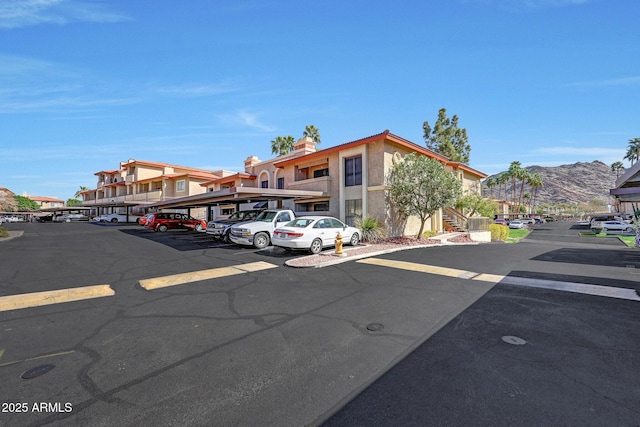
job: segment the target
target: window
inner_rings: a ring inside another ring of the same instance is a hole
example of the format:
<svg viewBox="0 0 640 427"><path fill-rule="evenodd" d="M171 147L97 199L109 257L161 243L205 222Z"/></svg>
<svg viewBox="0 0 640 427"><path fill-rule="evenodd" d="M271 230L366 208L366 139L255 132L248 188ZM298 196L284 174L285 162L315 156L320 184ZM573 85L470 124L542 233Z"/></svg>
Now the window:
<svg viewBox="0 0 640 427"><path fill-rule="evenodd" d="M277 189L284 189L284 177L280 177L278 178L277 179Z"/></svg>
<svg viewBox="0 0 640 427"><path fill-rule="evenodd" d="M351 186L362 185L362 156L355 156L357 157L345 158L345 187Z"/></svg>
<svg viewBox="0 0 640 427"><path fill-rule="evenodd" d="M324 169L315 170L313 173L313 177L316 178L322 177L325 176L329 176L329 170L328 168L324 168Z"/></svg>
<svg viewBox="0 0 640 427"><path fill-rule="evenodd" d="M329 211L329 203L327 202L325 203L317 203L313 205L313 211L317 211L315 212L322 211Z"/></svg>
<svg viewBox="0 0 640 427"><path fill-rule="evenodd" d="M362 218L362 199L355 199L351 200L345 200L345 220L346 224L351 226L355 226L355 221L360 218Z"/></svg>
<svg viewBox="0 0 640 427"><path fill-rule="evenodd" d="M291 218L289 213L287 212L281 212L276 221L278 222L291 221Z"/></svg>
<svg viewBox="0 0 640 427"><path fill-rule="evenodd" d="M184 192L186 187L186 181L184 180L178 180L180 181L176 181L176 191L179 192Z"/></svg>
<svg viewBox="0 0 640 427"><path fill-rule="evenodd" d="M261 188L268 188L268 180L264 180L262 181L261 182Z"/></svg>

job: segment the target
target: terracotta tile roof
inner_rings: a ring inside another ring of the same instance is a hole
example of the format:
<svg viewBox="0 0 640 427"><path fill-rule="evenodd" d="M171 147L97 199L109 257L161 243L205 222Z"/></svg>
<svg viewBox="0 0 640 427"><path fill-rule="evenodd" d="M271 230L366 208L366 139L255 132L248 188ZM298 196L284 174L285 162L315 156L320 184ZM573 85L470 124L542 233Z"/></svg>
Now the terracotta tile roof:
<svg viewBox="0 0 640 427"><path fill-rule="evenodd" d="M217 178L209 181L204 182L199 185L204 186L205 186L220 182L232 181L237 178L242 178L255 180L258 176L243 172L239 172L235 174Z"/></svg>
<svg viewBox="0 0 640 427"><path fill-rule="evenodd" d="M64 201L56 198L43 196L27 196L28 199L38 202L59 202L64 203Z"/></svg>

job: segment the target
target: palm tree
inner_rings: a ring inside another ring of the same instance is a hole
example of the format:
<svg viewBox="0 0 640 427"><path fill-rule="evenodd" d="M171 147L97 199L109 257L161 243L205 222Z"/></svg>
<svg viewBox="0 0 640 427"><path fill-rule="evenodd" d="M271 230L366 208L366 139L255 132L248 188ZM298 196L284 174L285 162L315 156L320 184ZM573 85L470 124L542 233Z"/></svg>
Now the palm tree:
<svg viewBox="0 0 640 427"><path fill-rule="evenodd" d="M289 136L283 137L284 136L279 136L271 141L272 154L279 156L285 155L293 151L295 142L293 136Z"/></svg>
<svg viewBox="0 0 640 427"><path fill-rule="evenodd" d="M499 190L498 195L498 199L501 199L500 195L501 197L502 190L504 190L504 199L506 200L507 197L506 192L506 185L509 180L509 175L506 171L497 176L498 190Z"/></svg>
<svg viewBox="0 0 640 427"><path fill-rule="evenodd" d="M486 179L485 183L490 192L491 198L493 198L493 186L494 188L497 184L497 182L496 178L492 177L490 177Z"/></svg>
<svg viewBox="0 0 640 427"><path fill-rule="evenodd" d="M631 165L640 158L640 138L633 138L628 141L628 146L626 154L624 158L630 161Z"/></svg>
<svg viewBox="0 0 640 427"><path fill-rule="evenodd" d="M531 175L531 173L524 168L519 171L518 177L520 180L520 194L518 198L518 212L520 212L520 206L523 205L524 201L524 192L525 184L529 179Z"/></svg>
<svg viewBox="0 0 640 427"><path fill-rule="evenodd" d="M525 192L523 196L523 204L524 204L529 206L528 211L528 213L532 213L531 204L532 200L532 196L530 192Z"/></svg>
<svg viewBox="0 0 640 427"><path fill-rule="evenodd" d="M611 171L616 173L616 179L619 178L621 171L625 169L623 163L620 161L616 161L611 164Z"/></svg>
<svg viewBox="0 0 640 427"><path fill-rule="evenodd" d="M89 190L89 188L84 186L80 186L80 189L75 193L74 198L76 199L80 199L83 192Z"/></svg>
<svg viewBox="0 0 640 427"><path fill-rule="evenodd" d="M535 204L539 188L543 186L543 183L541 177L536 173L532 173L528 179L527 183L530 187L532 191L531 204L533 209L534 207L535 209Z"/></svg>
<svg viewBox="0 0 640 427"><path fill-rule="evenodd" d="M313 142L317 143L315 144L320 144L321 140L319 129L313 125L307 125L303 133L303 136L311 138Z"/></svg>
<svg viewBox="0 0 640 427"><path fill-rule="evenodd" d="M522 168L521 167L521 163L518 161L513 161L510 165L507 172L508 176L512 183L512 202L515 207L516 203L516 198L517 194L516 189L516 185L517 181L520 177Z"/></svg>

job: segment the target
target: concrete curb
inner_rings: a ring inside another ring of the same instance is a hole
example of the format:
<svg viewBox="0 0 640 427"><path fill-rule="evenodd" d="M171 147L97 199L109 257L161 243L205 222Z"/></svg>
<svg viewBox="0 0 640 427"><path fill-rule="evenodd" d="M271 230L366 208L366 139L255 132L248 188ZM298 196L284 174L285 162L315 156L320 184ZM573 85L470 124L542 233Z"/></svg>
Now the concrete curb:
<svg viewBox="0 0 640 427"><path fill-rule="evenodd" d="M438 244L432 244L408 246L401 246L394 248L360 254L356 254L352 256L341 257L330 254L323 255L328 258L327 261L319 261L318 263L307 265L293 265L298 258L285 261L284 265L294 268L320 268L334 265L350 261L355 260L406 250L423 248L456 245L479 245L481 242L456 243L452 243L445 240ZM308 255L311 256L318 256L316 255Z"/></svg>
<svg viewBox="0 0 640 427"><path fill-rule="evenodd" d="M9 237L4 238L0 238L0 242L8 241L14 238L20 237L23 235L24 231L18 230L20 231L8 231Z"/></svg>

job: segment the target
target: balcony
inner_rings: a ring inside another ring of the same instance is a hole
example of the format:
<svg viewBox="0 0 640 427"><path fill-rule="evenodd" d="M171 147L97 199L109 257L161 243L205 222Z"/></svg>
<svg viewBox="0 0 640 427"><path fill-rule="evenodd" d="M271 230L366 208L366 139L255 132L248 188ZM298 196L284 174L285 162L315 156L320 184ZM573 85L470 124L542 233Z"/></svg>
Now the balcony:
<svg viewBox="0 0 640 427"><path fill-rule="evenodd" d="M145 192L134 194L124 196L124 200L128 202L154 202L163 200L162 190L155 190L153 191Z"/></svg>
<svg viewBox="0 0 640 427"><path fill-rule="evenodd" d="M329 176L322 176L322 177L306 179L288 183L286 188L292 190L317 191L321 191L325 194L329 194L330 189L331 177Z"/></svg>

